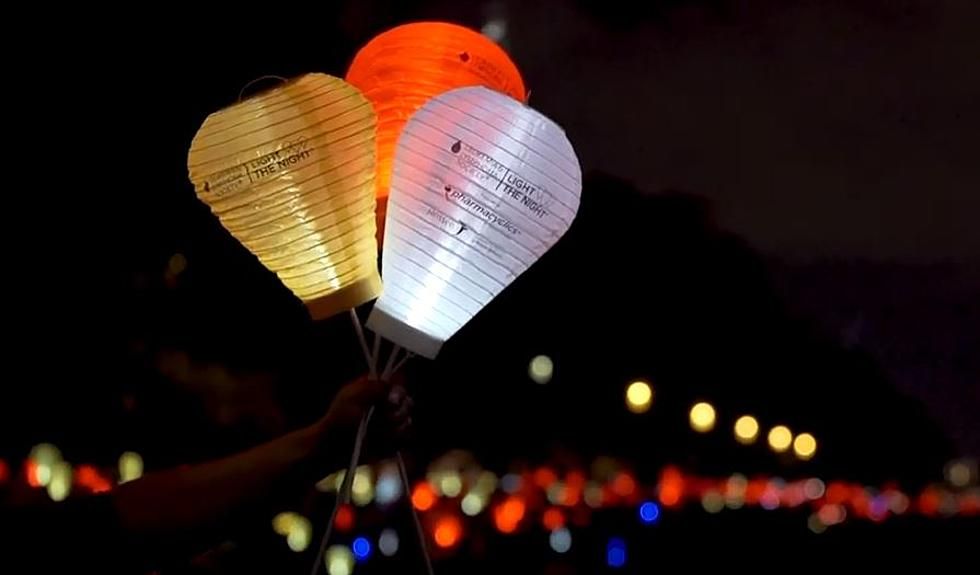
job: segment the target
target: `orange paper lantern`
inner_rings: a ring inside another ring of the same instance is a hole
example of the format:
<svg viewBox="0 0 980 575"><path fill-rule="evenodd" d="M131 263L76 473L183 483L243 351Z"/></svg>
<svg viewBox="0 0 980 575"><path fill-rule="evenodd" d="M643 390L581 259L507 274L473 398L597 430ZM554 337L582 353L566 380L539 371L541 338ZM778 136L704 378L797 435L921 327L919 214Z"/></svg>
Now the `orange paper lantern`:
<svg viewBox="0 0 980 575"><path fill-rule="evenodd" d="M378 116L377 149L377 184L379 237L384 218L397 140L408 119L430 98L452 89L470 86L484 86L509 95L522 102L526 101L525 87L519 71L505 51L488 37L462 26L441 22L420 22L398 26L375 37L357 53L347 73L346 80L361 90L374 105Z"/></svg>

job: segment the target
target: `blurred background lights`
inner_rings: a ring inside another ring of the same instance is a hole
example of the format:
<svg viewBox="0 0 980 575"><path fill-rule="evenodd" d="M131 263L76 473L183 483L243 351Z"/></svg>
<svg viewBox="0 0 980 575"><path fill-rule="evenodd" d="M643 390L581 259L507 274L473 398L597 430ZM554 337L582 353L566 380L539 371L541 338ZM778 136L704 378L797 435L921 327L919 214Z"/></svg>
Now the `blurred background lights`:
<svg viewBox="0 0 980 575"><path fill-rule="evenodd" d="M552 379L554 366L551 358L546 355L537 355L529 362L528 373L530 378L535 382L539 384L546 384Z"/></svg>
<svg viewBox="0 0 980 575"><path fill-rule="evenodd" d="M287 544L290 549L295 552L300 552L305 551L311 542L312 534L312 526L309 520L302 516L297 515L290 526L287 535Z"/></svg>
<svg viewBox="0 0 980 575"><path fill-rule="evenodd" d="M486 502L485 496L481 493L475 492L470 492L465 496L464 496L460 504L463 513L468 516L476 516L484 509Z"/></svg>
<svg viewBox="0 0 980 575"><path fill-rule="evenodd" d="M546 530L553 531L562 527L565 525L565 517L561 510L552 506L544 512L542 516L542 523Z"/></svg>
<svg viewBox="0 0 980 575"><path fill-rule="evenodd" d="M318 491L325 492L339 491L346 473L346 470L340 470L330 474L318 482L315 487Z"/></svg>
<svg viewBox="0 0 980 575"><path fill-rule="evenodd" d="M388 505L398 500L402 494L402 486L396 467L389 465L384 467L380 470L378 480L375 489L375 498L378 504L383 505Z"/></svg>
<svg viewBox="0 0 980 575"><path fill-rule="evenodd" d="M522 483L521 477L519 475L512 473L508 473L501 478L501 487L505 493L511 494L515 493L521 489Z"/></svg>
<svg viewBox="0 0 980 575"><path fill-rule="evenodd" d="M714 407L710 404L706 402L699 402L692 407L689 414L690 425L695 431L703 433L712 430L715 424L716 415Z"/></svg>
<svg viewBox="0 0 980 575"><path fill-rule="evenodd" d="M598 483L590 481L585 487L584 498L586 505L592 508L597 508L601 506L603 498L602 495L602 488Z"/></svg>
<svg viewBox="0 0 980 575"><path fill-rule="evenodd" d="M821 521L819 515L816 513L812 513L808 518L807 524L810 531L816 534L822 533L826 530L827 526Z"/></svg>
<svg viewBox="0 0 980 575"><path fill-rule="evenodd" d="M646 524L654 524L658 521L660 514L659 506L655 502L647 501L640 505L639 510L639 516L642 522Z"/></svg>
<svg viewBox="0 0 980 575"><path fill-rule="evenodd" d="M713 490L708 490L703 494L701 499L702 507L709 513L717 513L723 510L725 506L725 500L719 491L711 489Z"/></svg>
<svg viewBox="0 0 980 575"><path fill-rule="evenodd" d="M759 425L757 420L751 415L743 415L736 420L734 427L734 431L736 439L739 443L746 444L754 443L757 438L759 430Z"/></svg>
<svg viewBox="0 0 980 575"><path fill-rule="evenodd" d="M624 566L627 560L626 545L624 540L620 538L612 538L607 542L606 559L607 565L614 568L619 568Z"/></svg>
<svg viewBox="0 0 980 575"><path fill-rule="evenodd" d="M770 430L768 436L768 444L773 451L780 453L787 451L792 443L792 434L789 428L783 425L777 425Z"/></svg>
<svg viewBox="0 0 980 575"><path fill-rule="evenodd" d="M399 546L399 538L397 533L394 529L386 528L381 533L379 537L378 546L379 551L385 556L392 556L397 553Z"/></svg>
<svg viewBox="0 0 980 575"><path fill-rule="evenodd" d="M968 459L952 461L945 466L945 475L948 482L955 487L962 488L971 484L976 476L976 462Z"/></svg>
<svg viewBox="0 0 980 575"><path fill-rule="evenodd" d="M50 480L47 486L48 495L53 501L60 502L67 498L71 490L73 473L71 465L63 461L58 461L51 466Z"/></svg>
<svg viewBox="0 0 980 575"><path fill-rule="evenodd" d="M570 532L565 526L552 531L549 536L549 542L551 549L558 553L565 553L570 550L572 541Z"/></svg>
<svg viewBox="0 0 980 575"><path fill-rule="evenodd" d="M494 509L493 517L495 525L500 532L507 534L515 532L524 516L526 509L525 503L519 497L511 496Z"/></svg>
<svg viewBox="0 0 980 575"><path fill-rule="evenodd" d="M505 38L507 33L507 22L502 18L494 18L487 21L481 28L481 33L498 43L502 42Z"/></svg>
<svg viewBox="0 0 980 575"><path fill-rule="evenodd" d="M139 453L128 451L120 455L118 462L119 480L120 483L125 483L142 477L144 468L144 462Z"/></svg>
<svg viewBox="0 0 980 575"><path fill-rule="evenodd" d="M629 411L638 414L643 413L649 410L652 402L653 395L653 391L650 385L644 381L638 380L629 384L626 391L626 404Z"/></svg>
<svg viewBox="0 0 980 575"><path fill-rule="evenodd" d="M272 520L272 524L274 532L282 536L287 536L293 525L299 516L295 512L279 512Z"/></svg>
<svg viewBox="0 0 980 575"><path fill-rule="evenodd" d="M813 435L806 433L802 433L797 435L793 442L793 447L795 455L802 460L809 460L814 456L817 448L817 442Z"/></svg>
<svg viewBox="0 0 980 575"><path fill-rule="evenodd" d="M39 487L47 486L51 479L52 471L53 466L62 460L62 456L60 450L52 444L48 443L41 443L32 448L29 457L28 465L29 473L28 481L32 486Z"/></svg>
<svg viewBox="0 0 980 575"><path fill-rule="evenodd" d="M826 491L824 482L818 478L809 478L804 485L804 494L808 499L813 500L823 497Z"/></svg>
<svg viewBox="0 0 980 575"><path fill-rule="evenodd" d="M440 478L439 483L440 490L445 497L455 497L460 494L462 487L462 482L460 476L457 472L453 471L445 474Z"/></svg>
<svg viewBox="0 0 980 575"><path fill-rule="evenodd" d="M436 498L433 488L426 482L421 482L414 488L411 499L413 506L420 511L426 511L432 508L435 503Z"/></svg>
<svg viewBox="0 0 980 575"><path fill-rule="evenodd" d="M365 537L357 537L352 543L352 551L355 558L359 563L365 561L371 556L372 548L370 541Z"/></svg>
<svg viewBox="0 0 980 575"><path fill-rule="evenodd" d="M462 525L459 519L454 516L440 518L436 524L433 536L436 543L439 547L446 548L452 547L460 541L462 534Z"/></svg>
<svg viewBox="0 0 980 575"><path fill-rule="evenodd" d="M335 525L338 530L342 532L348 531L353 527L354 519L354 513L350 504L345 504L339 509L335 520Z"/></svg>
<svg viewBox="0 0 980 575"><path fill-rule="evenodd" d="M327 549L325 556L325 563L327 571L329 575L351 575L354 565L354 558L353 554L349 548L343 545L334 545Z"/></svg>
<svg viewBox="0 0 980 575"><path fill-rule="evenodd" d="M374 491L373 470L368 466L362 466L357 468L353 480L351 492L353 502L358 506L364 506L370 503L374 497Z"/></svg>

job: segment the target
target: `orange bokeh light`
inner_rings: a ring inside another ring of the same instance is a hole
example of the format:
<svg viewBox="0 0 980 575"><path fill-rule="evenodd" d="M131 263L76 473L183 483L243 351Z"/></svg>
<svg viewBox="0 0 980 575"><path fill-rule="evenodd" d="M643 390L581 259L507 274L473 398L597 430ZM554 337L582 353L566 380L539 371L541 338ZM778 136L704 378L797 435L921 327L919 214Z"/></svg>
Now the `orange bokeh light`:
<svg viewBox="0 0 980 575"><path fill-rule="evenodd" d="M504 533L512 533L516 530L526 511L526 506L522 499L512 496L496 507L494 511L494 521L497 528Z"/></svg>
<svg viewBox="0 0 980 575"><path fill-rule="evenodd" d="M341 506L337 513L334 524L339 531L344 532L348 531L353 527L354 521L354 512L352 508L349 504Z"/></svg>
<svg viewBox="0 0 980 575"><path fill-rule="evenodd" d="M557 474L549 468L545 467L541 467L536 470L534 474L534 483L540 488L545 490L558 479Z"/></svg>
<svg viewBox="0 0 980 575"><path fill-rule="evenodd" d="M432 487L426 482L422 482L417 485L412 494L412 503L415 508L421 511L426 511L432 508L436 500L436 496Z"/></svg>
<svg viewBox="0 0 980 575"><path fill-rule="evenodd" d="M462 525L458 518L454 516L449 516L439 519L435 527L434 536L435 543L440 547L445 548L452 547L458 543L462 535Z"/></svg>
<svg viewBox="0 0 980 575"><path fill-rule="evenodd" d="M38 464L32 460L30 460L25 463L25 472L26 480L29 486L37 488L37 487L41 487L41 482L38 476Z"/></svg>
<svg viewBox="0 0 980 575"><path fill-rule="evenodd" d="M628 472L619 472L616 476L612 484L612 489L614 493L620 497L627 498L634 494L636 487L636 483L633 477Z"/></svg>
<svg viewBox="0 0 980 575"><path fill-rule="evenodd" d="M684 486L684 480L682 475L679 470L673 467L666 467L662 473L659 486L659 499L664 506L671 507L680 503L683 494Z"/></svg>
<svg viewBox="0 0 980 575"><path fill-rule="evenodd" d="M98 470L93 465L82 465L77 468L76 479L78 484L88 489L94 493L102 493L110 491L112 486L108 479L100 474Z"/></svg>
<svg viewBox="0 0 980 575"><path fill-rule="evenodd" d="M542 517L542 523L547 530L552 531L565 525L565 517L561 510L551 507L545 511Z"/></svg>
<svg viewBox="0 0 980 575"><path fill-rule="evenodd" d="M0 484L9 480L10 474L9 467L6 461L0 458Z"/></svg>

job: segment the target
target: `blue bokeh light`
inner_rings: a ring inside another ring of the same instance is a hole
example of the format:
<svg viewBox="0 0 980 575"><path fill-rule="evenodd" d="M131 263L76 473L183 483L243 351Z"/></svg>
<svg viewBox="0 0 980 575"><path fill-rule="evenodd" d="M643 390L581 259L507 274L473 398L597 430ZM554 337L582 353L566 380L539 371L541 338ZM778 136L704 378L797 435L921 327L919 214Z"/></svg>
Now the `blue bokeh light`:
<svg viewBox="0 0 980 575"><path fill-rule="evenodd" d="M607 555L606 559L608 566L616 568L624 566L627 560L626 549L626 545L623 539L617 538L611 538L607 545Z"/></svg>
<svg viewBox="0 0 980 575"><path fill-rule="evenodd" d="M660 508L655 502L647 501L640 505L639 510L639 515L642 522L648 524L655 524L659 520L660 514Z"/></svg>
<svg viewBox="0 0 980 575"><path fill-rule="evenodd" d="M365 537L357 537L352 544L352 550L356 560L360 562L368 559L372 551L372 547L370 541Z"/></svg>

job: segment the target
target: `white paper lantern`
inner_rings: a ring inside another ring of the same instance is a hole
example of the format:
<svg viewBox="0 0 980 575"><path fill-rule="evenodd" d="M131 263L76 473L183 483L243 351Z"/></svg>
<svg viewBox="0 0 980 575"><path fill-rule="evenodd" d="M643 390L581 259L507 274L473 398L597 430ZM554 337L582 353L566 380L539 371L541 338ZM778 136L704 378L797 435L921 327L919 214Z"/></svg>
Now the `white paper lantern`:
<svg viewBox="0 0 980 575"><path fill-rule="evenodd" d="M542 114L503 94L479 86L455 89L432 99L412 116L400 137L395 158L386 224L382 268L385 288L368 321L368 326L388 339L424 357L434 358L444 343L510 283L536 261L567 231L578 210L582 175L574 150L561 128Z"/></svg>

